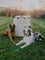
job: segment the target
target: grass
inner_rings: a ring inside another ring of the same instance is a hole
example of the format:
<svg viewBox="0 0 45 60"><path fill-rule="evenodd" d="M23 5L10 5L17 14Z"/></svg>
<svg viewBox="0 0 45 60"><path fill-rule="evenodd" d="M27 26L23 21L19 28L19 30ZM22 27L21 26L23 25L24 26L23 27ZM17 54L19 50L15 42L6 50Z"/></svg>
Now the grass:
<svg viewBox="0 0 45 60"><path fill-rule="evenodd" d="M45 38L42 40L43 41L38 41L22 49L20 48L21 44L20 46L16 46L16 45L12 43L8 37L8 36L3 35L1 32L7 30L9 30L9 25L10 23L13 24L13 18L7 17L0 17L0 60L26 60L30 59L31 60L45 60ZM34 31L38 31L39 32L45 37L45 23L45 19L32 19L31 22L31 27ZM18 37L19 40L23 39L21 38L23 37Z"/></svg>

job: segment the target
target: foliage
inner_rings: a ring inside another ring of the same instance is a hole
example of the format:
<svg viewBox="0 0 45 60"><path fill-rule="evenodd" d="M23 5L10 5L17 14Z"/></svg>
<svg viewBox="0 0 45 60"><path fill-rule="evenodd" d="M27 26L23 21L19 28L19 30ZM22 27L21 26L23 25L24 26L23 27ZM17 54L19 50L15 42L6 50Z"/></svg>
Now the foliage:
<svg viewBox="0 0 45 60"><path fill-rule="evenodd" d="M31 13L32 15L32 17L36 18L40 18L45 19L45 10L35 10Z"/></svg>
<svg viewBox="0 0 45 60"><path fill-rule="evenodd" d="M9 9L8 7L5 11L1 11L0 13L0 17L1 16L13 17L19 15L29 15L34 18L41 18L45 19L45 10L39 10L27 11L23 11L16 9L12 10L14 9Z"/></svg>
<svg viewBox="0 0 45 60"><path fill-rule="evenodd" d="M6 16L6 12L5 11L1 11L0 14L0 16Z"/></svg>

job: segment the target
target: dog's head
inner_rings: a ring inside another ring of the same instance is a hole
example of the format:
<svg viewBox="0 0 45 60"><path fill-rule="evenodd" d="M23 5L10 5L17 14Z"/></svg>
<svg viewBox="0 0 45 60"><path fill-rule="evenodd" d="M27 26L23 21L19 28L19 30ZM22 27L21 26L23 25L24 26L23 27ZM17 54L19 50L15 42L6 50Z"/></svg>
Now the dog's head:
<svg viewBox="0 0 45 60"><path fill-rule="evenodd" d="M12 35L15 35L15 24L11 25L10 23L9 28L10 26L10 31Z"/></svg>
<svg viewBox="0 0 45 60"><path fill-rule="evenodd" d="M28 27L25 26L25 28L23 32L24 32L24 35L29 36L31 35L31 31L28 25Z"/></svg>

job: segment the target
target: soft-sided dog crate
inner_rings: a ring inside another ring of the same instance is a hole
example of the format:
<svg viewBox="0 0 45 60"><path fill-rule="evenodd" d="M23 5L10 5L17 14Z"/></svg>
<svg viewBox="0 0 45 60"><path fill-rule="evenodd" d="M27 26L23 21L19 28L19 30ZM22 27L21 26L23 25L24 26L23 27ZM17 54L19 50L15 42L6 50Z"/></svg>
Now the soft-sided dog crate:
<svg viewBox="0 0 45 60"><path fill-rule="evenodd" d="M30 19L31 21L30 16L15 16L14 21L15 26L16 24L16 30L15 28L16 34L16 36L24 36L23 31L26 25L27 26L31 26L31 24Z"/></svg>

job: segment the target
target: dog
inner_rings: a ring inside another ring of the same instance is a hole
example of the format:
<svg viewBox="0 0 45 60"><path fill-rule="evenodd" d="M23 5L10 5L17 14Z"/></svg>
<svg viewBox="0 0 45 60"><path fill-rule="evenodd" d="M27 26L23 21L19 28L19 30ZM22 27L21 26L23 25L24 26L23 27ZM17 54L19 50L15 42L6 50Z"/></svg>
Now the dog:
<svg viewBox="0 0 45 60"><path fill-rule="evenodd" d="M33 43L37 40L41 40L43 37L40 33L36 32L33 32L31 28L30 29L28 25L27 28L26 26L23 32L24 34L23 40L19 41L20 42L16 44L16 46L22 44L23 43L27 43L25 45L20 48L23 48Z"/></svg>
<svg viewBox="0 0 45 60"><path fill-rule="evenodd" d="M10 40L14 43L15 43L17 42L13 41L14 37L17 41L19 41L16 36L15 33L15 29L16 27L14 23L12 27L11 23L9 26L10 28L11 29L4 32L1 32L4 34L9 36Z"/></svg>
<svg viewBox="0 0 45 60"><path fill-rule="evenodd" d="M33 33L30 32L32 31L29 27L28 25L27 27L25 27L23 32L24 34L23 40L19 41L20 42L16 44L16 46L23 43L27 43L25 45L20 48L23 48L33 43L34 42L33 39L34 41L33 37Z"/></svg>

